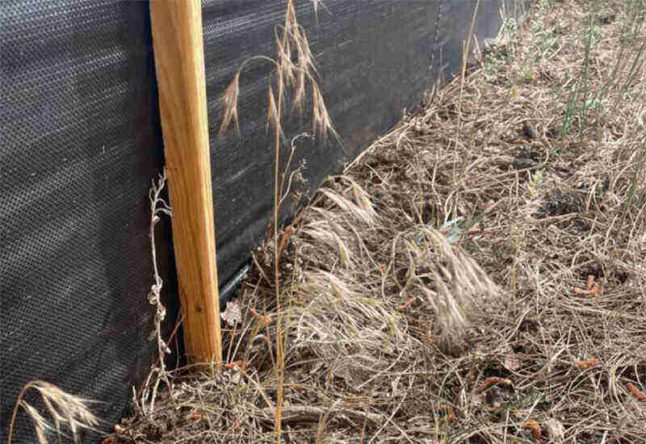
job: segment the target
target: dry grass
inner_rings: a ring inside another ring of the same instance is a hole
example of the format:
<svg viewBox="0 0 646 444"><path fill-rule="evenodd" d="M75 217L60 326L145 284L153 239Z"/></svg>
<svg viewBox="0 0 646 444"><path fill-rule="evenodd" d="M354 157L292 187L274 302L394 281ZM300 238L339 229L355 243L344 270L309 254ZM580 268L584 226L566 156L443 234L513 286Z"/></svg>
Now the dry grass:
<svg viewBox="0 0 646 444"><path fill-rule="evenodd" d="M282 124L285 109L284 102L291 94L293 108L302 113L306 101L308 88L311 92L311 118L314 135L324 138L329 134L336 135L323 98L316 80L316 70L306 33L298 22L294 0L287 0L284 23L276 28L275 37L276 53L274 59L264 56L255 56L244 61L236 73L232 82L223 94L222 101L224 106L223 119L220 132L224 133L233 122L238 129L238 116L237 107L241 74L246 65L254 61L269 62L273 68L268 82L267 123L273 129L274 173L274 195L273 218L271 225L274 245L278 244L281 205L286 197L283 185L286 174L291 165L294 149L294 140L285 171L281 171L283 135ZM274 437L276 442L280 442L282 434L282 416L284 385L284 370L285 366L284 343L285 338L282 324L280 262L280 252L277 247L274 251L273 268L273 289L276 315L274 337L275 357L273 364L276 381L276 401L274 409ZM316 12L319 5L315 0L314 5Z"/></svg>
<svg viewBox="0 0 646 444"><path fill-rule="evenodd" d="M244 284L242 294L224 314L232 324L226 335L227 363L225 370L183 369L168 373L174 381L173 400L165 390L158 397L155 412L126 419L111 440L143 442L273 442L275 409L281 403L277 387L284 387L281 438L287 442L513 442L634 443L646 441L646 314L646 190L644 106L644 5L643 1L562 2L540 1L516 38L489 48L467 75L438 90L420 113L406 117L394 131L379 140L340 176L331 178L290 227L269 241L254 257L255 270ZM276 329L282 332L284 372L277 376ZM279 292L272 272L278 264Z"/></svg>
<svg viewBox="0 0 646 444"><path fill-rule="evenodd" d="M99 421L89 408L90 401L74 396L47 382L38 380L33 380L23 386L18 396L13 412L8 431L8 444L12 444L15 423L20 407L26 412L33 424L36 438L40 444L48 444L50 437L56 437L59 441L64 437L75 442L80 442L82 430L96 430ZM37 392L41 402L50 419L44 417L41 411L25 399L28 391Z"/></svg>

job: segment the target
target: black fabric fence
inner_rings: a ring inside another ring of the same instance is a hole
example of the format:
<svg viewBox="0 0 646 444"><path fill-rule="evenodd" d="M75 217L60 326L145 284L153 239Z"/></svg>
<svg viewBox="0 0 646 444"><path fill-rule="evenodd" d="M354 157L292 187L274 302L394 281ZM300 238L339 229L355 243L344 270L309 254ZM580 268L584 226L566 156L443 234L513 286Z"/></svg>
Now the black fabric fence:
<svg viewBox="0 0 646 444"><path fill-rule="evenodd" d="M158 108L148 2L141 1L77 0L14 0L0 3L0 443L5 443L12 408L21 386L32 378L49 381L72 393L101 402L94 407L106 422L116 421L127 412L133 386L139 386L150 367L156 345L146 340L152 328L152 308L145 299L152 282L148 191L151 181L163 169L163 149ZM402 117L403 110L414 108L441 73L448 79L460 68L462 49L475 9L479 5L475 31L480 42L499 33L502 9L512 16L522 12L515 0L297 0L298 19L306 30L319 72L319 83L343 146L333 140L299 140L295 163L308 162L304 174L310 192ZM255 55L274 55L274 29L283 19L286 0L204 0L203 10L206 69L220 283L225 284L248 262L251 250L264 238L272 207L272 149L266 125L267 66L253 65L242 74L239 108L240 131L218 135L223 110L219 98L243 60ZM178 312L168 220L158 230L156 241L168 310L167 333L172 328ZM295 113L286 119L285 141L310 128L309 120ZM25 415L19 415L16 442L33 442L32 427ZM296 207L292 206L283 215L287 219Z"/></svg>

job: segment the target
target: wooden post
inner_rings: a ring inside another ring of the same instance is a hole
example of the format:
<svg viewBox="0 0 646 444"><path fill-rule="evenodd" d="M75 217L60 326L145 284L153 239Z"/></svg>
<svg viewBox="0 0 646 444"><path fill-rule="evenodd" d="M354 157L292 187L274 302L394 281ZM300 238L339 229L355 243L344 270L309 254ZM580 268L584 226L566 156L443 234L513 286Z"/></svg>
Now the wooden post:
<svg viewBox="0 0 646 444"><path fill-rule="evenodd" d="M156 68L170 201L172 208L172 229L183 321L186 350L192 362L221 362L222 354L212 192L204 58L201 9L200 0L151 0L150 6L154 54Z"/></svg>

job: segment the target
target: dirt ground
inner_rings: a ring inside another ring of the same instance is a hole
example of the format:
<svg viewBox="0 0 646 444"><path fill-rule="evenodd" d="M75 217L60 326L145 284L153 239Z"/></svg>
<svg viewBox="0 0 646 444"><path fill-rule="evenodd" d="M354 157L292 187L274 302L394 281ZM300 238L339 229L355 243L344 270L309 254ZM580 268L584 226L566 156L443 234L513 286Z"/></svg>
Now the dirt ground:
<svg viewBox="0 0 646 444"><path fill-rule="evenodd" d="M282 391L281 439L285 442L338 442L501 443L505 442L646 443L646 112L645 87L646 3L642 0L623 1L539 0L522 27L508 19L495 45L476 49L477 60L447 86L428 92L423 108L376 142L340 176L330 178L277 242L268 242L254 254L255 268L224 315L230 327L225 333L226 366L223 370L194 367L168 372L170 386L153 395L149 385L135 397L135 416L125 419L104 442L274 442L275 408ZM279 248L281 260L280 311L276 306L272 269L274 248Z"/></svg>

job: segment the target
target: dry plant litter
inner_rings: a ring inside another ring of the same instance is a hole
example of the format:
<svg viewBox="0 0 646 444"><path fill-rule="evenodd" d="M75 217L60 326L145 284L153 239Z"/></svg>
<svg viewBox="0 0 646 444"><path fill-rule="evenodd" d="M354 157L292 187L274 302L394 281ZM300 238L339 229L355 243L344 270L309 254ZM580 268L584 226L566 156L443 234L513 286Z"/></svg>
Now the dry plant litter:
<svg viewBox="0 0 646 444"><path fill-rule="evenodd" d="M174 389L159 391L153 411L138 410L120 424L108 442L335 442L494 443L511 442L646 443L646 268L646 150L644 61L646 4L642 1L539 1L522 27L508 18L498 42L480 50L482 56L454 81L428 95L423 107L375 143L340 175L330 178L289 228L275 233L253 256L255 267L235 301L225 310L227 363L222 369L201 366L165 371ZM288 10L285 28L279 28L275 77L270 86L269 116L279 140L282 88L293 86L297 98L308 77L308 47L295 36L303 34ZM226 95L225 125L237 122L237 75ZM331 125L315 104L314 130ZM281 178L276 168L276 212L283 197ZM323 102L321 92L313 87L314 104Z"/></svg>

